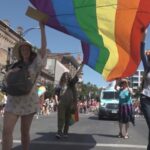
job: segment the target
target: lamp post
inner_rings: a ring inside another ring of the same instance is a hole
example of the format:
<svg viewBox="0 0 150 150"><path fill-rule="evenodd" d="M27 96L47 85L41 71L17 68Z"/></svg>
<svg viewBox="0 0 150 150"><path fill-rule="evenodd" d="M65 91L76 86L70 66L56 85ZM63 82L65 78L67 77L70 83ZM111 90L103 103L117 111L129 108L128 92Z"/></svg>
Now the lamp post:
<svg viewBox="0 0 150 150"><path fill-rule="evenodd" d="M40 27L32 27L26 30L22 33L20 34L23 38L29 31L36 29L40 29Z"/></svg>

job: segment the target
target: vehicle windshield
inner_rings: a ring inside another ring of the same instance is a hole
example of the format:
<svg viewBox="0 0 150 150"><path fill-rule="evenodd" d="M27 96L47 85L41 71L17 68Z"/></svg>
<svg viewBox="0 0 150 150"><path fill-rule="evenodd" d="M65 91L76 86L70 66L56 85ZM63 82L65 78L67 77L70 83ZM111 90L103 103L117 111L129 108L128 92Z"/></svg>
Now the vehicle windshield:
<svg viewBox="0 0 150 150"><path fill-rule="evenodd" d="M118 99L118 93L113 91L112 92L110 91L106 92L103 92L103 94L102 98L105 99Z"/></svg>

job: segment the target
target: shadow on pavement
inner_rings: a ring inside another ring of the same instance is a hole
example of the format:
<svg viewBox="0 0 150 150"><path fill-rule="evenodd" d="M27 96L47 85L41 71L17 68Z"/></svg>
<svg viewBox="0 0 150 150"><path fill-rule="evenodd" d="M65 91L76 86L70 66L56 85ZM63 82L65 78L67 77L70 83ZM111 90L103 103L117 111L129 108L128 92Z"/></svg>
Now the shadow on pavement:
<svg viewBox="0 0 150 150"><path fill-rule="evenodd" d="M66 138L62 137L61 139L57 139L55 136L56 133L36 133L38 137L31 141L30 149L33 150L89 150L96 146L96 142L92 136L93 135L87 134L80 134L70 133L68 138ZM21 150L21 146L19 145L14 147L13 150Z"/></svg>
<svg viewBox="0 0 150 150"><path fill-rule="evenodd" d="M98 119L98 116L92 116L87 119L96 120L100 120L113 121L118 121L118 119L116 118L104 118Z"/></svg>
<svg viewBox="0 0 150 150"><path fill-rule="evenodd" d="M116 138L118 138L118 133L117 135L109 134L93 134L95 135L103 137Z"/></svg>

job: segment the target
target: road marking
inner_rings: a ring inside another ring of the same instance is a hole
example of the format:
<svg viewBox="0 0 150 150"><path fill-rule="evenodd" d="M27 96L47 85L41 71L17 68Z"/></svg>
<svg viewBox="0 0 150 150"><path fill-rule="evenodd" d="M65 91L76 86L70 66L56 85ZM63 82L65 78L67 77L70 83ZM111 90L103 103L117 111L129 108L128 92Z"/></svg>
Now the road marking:
<svg viewBox="0 0 150 150"><path fill-rule="evenodd" d="M145 145L138 145L122 144L115 144L99 143L86 143L74 142L58 141L31 141L31 144L37 144L52 145L70 145L85 146L100 147L111 147L115 148L113 147L122 148L127 148L142 149L146 149L147 146ZM17 144L21 144L21 140L13 140L13 143ZM0 138L0 142L2 141Z"/></svg>

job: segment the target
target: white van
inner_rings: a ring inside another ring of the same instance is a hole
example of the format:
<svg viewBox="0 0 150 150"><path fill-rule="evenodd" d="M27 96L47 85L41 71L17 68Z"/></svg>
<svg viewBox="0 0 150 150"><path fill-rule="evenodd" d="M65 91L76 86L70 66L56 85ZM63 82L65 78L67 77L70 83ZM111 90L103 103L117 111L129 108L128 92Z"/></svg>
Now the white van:
<svg viewBox="0 0 150 150"><path fill-rule="evenodd" d="M118 106L119 102L118 95L117 91L114 88L114 84L115 83L111 84L106 88L101 91L100 97L100 101L99 110L98 117L99 119L104 118L117 118L118 116Z"/></svg>

